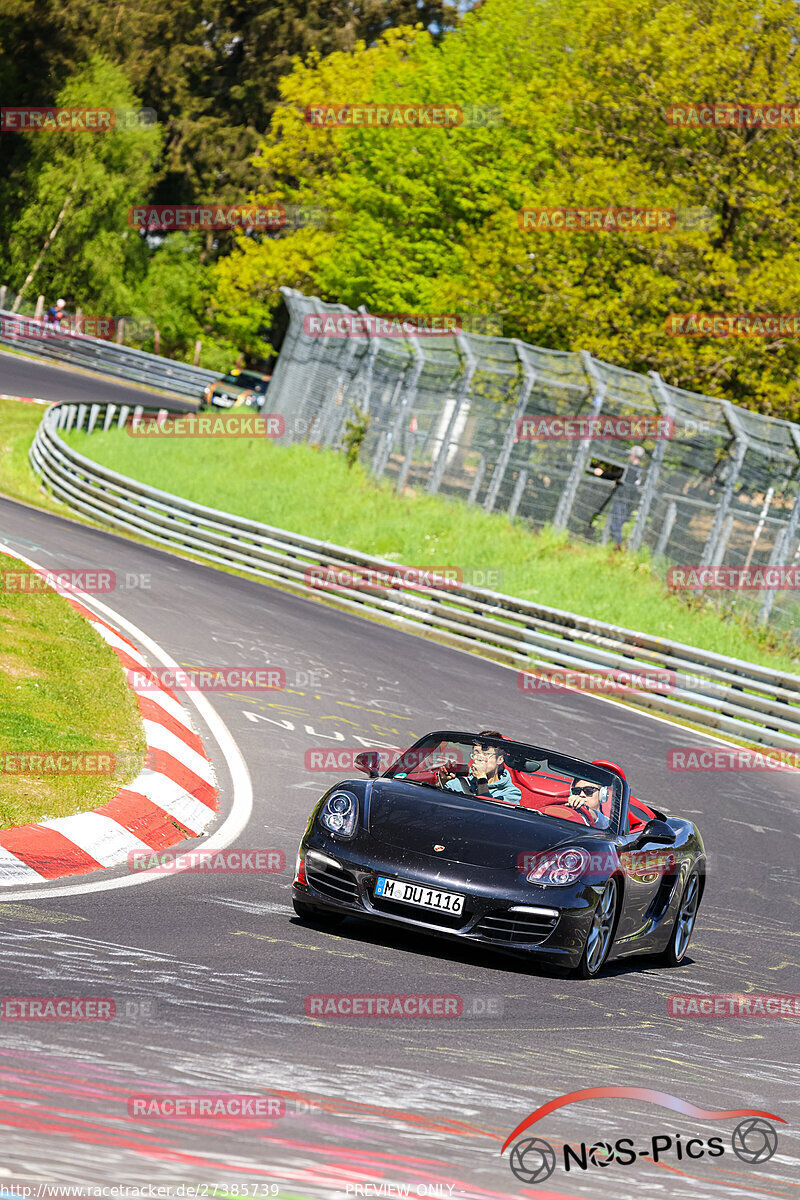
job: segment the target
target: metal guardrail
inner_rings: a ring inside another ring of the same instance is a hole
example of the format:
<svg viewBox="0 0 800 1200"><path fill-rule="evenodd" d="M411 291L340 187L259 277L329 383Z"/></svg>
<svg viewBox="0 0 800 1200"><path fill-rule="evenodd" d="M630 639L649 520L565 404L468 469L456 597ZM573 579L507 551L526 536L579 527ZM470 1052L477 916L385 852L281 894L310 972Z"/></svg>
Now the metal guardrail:
<svg viewBox="0 0 800 1200"><path fill-rule="evenodd" d="M751 742L777 748L795 748L800 740L800 677L466 584L422 591L412 584L364 589L355 582L325 591L336 605L354 613L377 615L399 627L434 637L439 641L545 676L566 670L580 672L660 670L674 672L674 686L667 692L631 688L623 693L625 702ZM200 558L232 568L306 595L318 592L310 580L314 567L349 573L360 571L398 573L398 564L191 502L121 475L83 456L65 443L58 430L109 428L113 422L122 427L140 407L61 404L45 412L30 452L31 463L51 492L73 509L93 519Z"/></svg>
<svg viewBox="0 0 800 1200"><path fill-rule="evenodd" d="M219 378L218 373L95 337L73 333L67 334L48 329L43 321L0 309L0 343L126 380L140 383L181 396L200 399L205 386Z"/></svg>

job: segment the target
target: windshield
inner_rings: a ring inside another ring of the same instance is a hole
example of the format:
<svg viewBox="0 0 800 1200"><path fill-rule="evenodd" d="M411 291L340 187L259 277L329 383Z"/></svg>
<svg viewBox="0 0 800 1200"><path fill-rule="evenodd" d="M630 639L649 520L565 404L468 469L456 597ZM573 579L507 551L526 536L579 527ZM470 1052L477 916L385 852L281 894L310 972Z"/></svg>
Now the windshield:
<svg viewBox="0 0 800 1200"><path fill-rule="evenodd" d="M500 803L535 811L544 817L617 833L625 785L619 777L604 768L525 743L479 734L445 732L428 735L402 754L385 773L386 778L403 779L410 783L473 796L489 803Z"/></svg>
<svg viewBox="0 0 800 1200"><path fill-rule="evenodd" d="M233 386L237 386L243 389L254 390L262 393L266 391L268 381L256 374L245 372L239 372L226 375L221 382Z"/></svg>

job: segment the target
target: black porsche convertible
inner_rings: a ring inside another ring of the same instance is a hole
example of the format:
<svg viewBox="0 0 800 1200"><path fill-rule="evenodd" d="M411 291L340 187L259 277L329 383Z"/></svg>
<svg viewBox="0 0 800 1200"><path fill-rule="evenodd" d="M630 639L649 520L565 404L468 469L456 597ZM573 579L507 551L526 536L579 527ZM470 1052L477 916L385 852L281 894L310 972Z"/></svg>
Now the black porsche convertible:
<svg viewBox="0 0 800 1200"><path fill-rule="evenodd" d="M344 780L328 790L315 805L298 852L293 891L294 912L306 921L329 923L353 916L388 922L558 965L586 979L597 975L608 961L632 954L657 955L664 966L677 966L688 950L705 885L706 861L702 836L692 822L667 815L632 797L622 768L606 760L586 761L490 733L439 731L425 735L380 774L380 753L370 750L356 756L356 765L369 778Z"/></svg>

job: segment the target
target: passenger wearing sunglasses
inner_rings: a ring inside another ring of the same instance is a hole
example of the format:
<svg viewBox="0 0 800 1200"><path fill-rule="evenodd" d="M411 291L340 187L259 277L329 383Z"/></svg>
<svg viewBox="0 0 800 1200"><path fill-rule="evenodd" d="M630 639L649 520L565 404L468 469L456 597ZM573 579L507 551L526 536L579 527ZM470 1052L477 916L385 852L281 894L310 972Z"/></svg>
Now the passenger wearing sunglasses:
<svg viewBox="0 0 800 1200"><path fill-rule="evenodd" d="M606 829L610 823L610 817L601 812L601 790L600 785L584 779L576 779L571 786L570 796L566 803L571 808L584 808L590 811L592 821L595 828Z"/></svg>

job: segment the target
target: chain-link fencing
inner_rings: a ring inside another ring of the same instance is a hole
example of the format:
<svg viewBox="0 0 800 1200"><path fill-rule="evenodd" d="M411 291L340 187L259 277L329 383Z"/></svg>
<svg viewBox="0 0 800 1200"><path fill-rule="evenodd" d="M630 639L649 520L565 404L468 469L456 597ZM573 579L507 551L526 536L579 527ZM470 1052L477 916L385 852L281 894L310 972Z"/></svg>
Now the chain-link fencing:
<svg viewBox="0 0 800 1200"><path fill-rule="evenodd" d="M398 492L410 485L524 520L536 531L549 524L585 541L622 541L631 550L647 548L662 575L669 567L748 568L752 589L721 584L720 604L800 637L800 591L765 588L777 576L756 568L800 568L800 426L756 414L723 400L669 387L655 371L646 376L606 364L583 352L551 351L506 338L459 332L447 336L323 335L310 317L347 314L353 327L351 310L282 288L291 320L271 383L269 409L285 417L287 437L330 447L340 446L348 419L367 426L359 456L375 475L391 480ZM558 419L597 418L594 426L572 424L568 437ZM637 444L646 450L639 462L629 452Z"/></svg>

